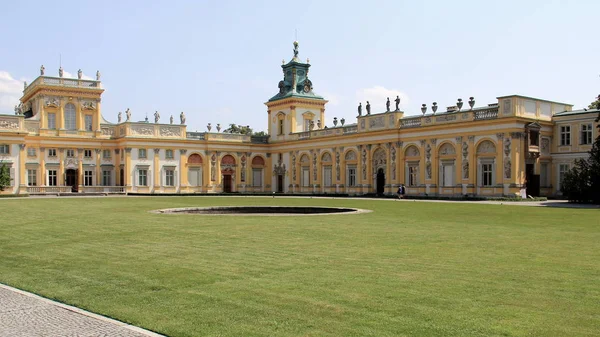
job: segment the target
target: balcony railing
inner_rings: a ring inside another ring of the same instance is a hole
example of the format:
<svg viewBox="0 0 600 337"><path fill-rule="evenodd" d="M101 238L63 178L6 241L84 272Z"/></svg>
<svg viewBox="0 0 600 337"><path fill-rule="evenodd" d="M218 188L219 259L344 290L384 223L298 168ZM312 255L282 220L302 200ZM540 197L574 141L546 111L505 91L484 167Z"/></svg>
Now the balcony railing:
<svg viewBox="0 0 600 337"><path fill-rule="evenodd" d="M418 118L402 119L401 121L401 125L403 128L420 127L421 125L421 117L416 117Z"/></svg>
<svg viewBox="0 0 600 337"><path fill-rule="evenodd" d="M112 194L119 193L125 193L125 187L123 186L85 186L81 189L83 193L108 193Z"/></svg>
<svg viewBox="0 0 600 337"><path fill-rule="evenodd" d="M26 191L30 194L55 194L72 193L72 187L70 186L28 186Z"/></svg>
<svg viewBox="0 0 600 337"><path fill-rule="evenodd" d="M485 120L494 119L498 118L498 109L490 109L492 110L487 110L475 111L474 114L474 120Z"/></svg>
<svg viewBox="0 0 600 337"><path fill-rule="evenodd" d="M83 88L87 88L100 89L101 87L100 81L79 79L64 78L60 77L54 77L40 76L30 84L27 87L24 91L26 93L32 88L38 85L45 84L43 85L62 86Z"/></svg>

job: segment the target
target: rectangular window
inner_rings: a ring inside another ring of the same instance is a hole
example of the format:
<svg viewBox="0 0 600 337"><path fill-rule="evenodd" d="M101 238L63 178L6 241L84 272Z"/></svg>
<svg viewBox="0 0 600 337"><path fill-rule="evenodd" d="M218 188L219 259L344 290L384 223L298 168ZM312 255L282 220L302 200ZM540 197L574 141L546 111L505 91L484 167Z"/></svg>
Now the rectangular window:
<svg viewBox="0 0 600 337"><path fill-rule="evenodd" d="M190 168L188 172L188 182L190 186L194 187L198 187L202 185L202 172L201 168Z"/></svg>
<svg viewBox="0 0 600 337"><path fill-rule="evenodd" d="M592 132L592 124L584 124L583 126L582 124L581 137L581 144L583 145L587 145L592 144L592 140L593 136Z"/></svg>
<svg viewBox="0 0 600 337"><path fill-rule="evenodd" d="M549 167L548 163L540 163L540 186L543 187L548 187L550 184L548 177L549 179Z"/></svg>
<svg viewBox="0 0 600 337"><path fill-rule="evenodd" d="M253 173L252 178L252 186L255 187L262 187L262 175L263 169L261 168L253 168L252 173Z"/></svg>
<svg viewBox="0 0 600 337"><path fill-rule="evenodd" d="M331 187L332 185L332 167L330 166L324 166L323 171L323 186L327 187Z"/></svg>
<svg viewBox="0 0 600 337"><path fill-rule="evenodd" d="M442 186L446 187L450 187L453 186L454 174L454 165L442 165L442 173L441 171L442 177Z"/></svg>
<svg viewBox="0 0 600 337"><path fill-rule="evenodd" d="M355 165L353 165L347 167L347 183L346 183L348 187L355 187L356 185L356 172L357 170Z"/></svg>
<svg viewBox="0 0 600 337"><path fill-rule="evenodd" d="M173 151L172 149L168 149L165 151L165 155L166 159L173 159L174 157Z"/></svg>
<svg viewBox="0 0 600 337"><path fill-rule="evenodd" d="M112 186L111 179L111 170L103 170L102 173L102 185L105 186Z"/></svg>
<svg viewBox="0 0 600 337"><path fill-rule="evenodd" d="M57 171L55 170L48 170L48 186L57 186Z"/></svg>
<svg viewBox="0 0 600 337"><path fill-rule="evenodd" d="M138 149L138 158L143 159L147 158L147 150L145 149Z"/></svg>
<svg viewBox="0 0 600 337"><path fill-rule="evenodd" d="M138 170L138 186L148 186L148 170Z"/></svg>
<svg viewBox="0 0 600 337"><path fill-rule="evenodd" d="M84 171L84 186L93 186L93 171L89 170L85 170L87 171Z"/></svg>
<svg viewBox="0 0 600 337"><path fill-rule="evenodd" d="M492 186L493 184L493 164L491 163L485 163L481 165L482 169L482 181L481 179L482 185L480 186Z"/></svg>
<svg viewBox="0 0 600 337"><path fill-rule="evenodd" d="M36 157L36 149L31 147L30 147L28 148L27 149L27 155L30 157Z"/></svg>
<svg viewBox="0 0 600 337"><path fill-rule="evenodd" d="M569 164L559 164L559 168L558 185L558 189L562 188L561 187L562 182L564 178L565 173L569 171L570 169Z"/></svg>
<svg viewBox="0 0 600 337"><path fill-rule="evenodd" d="M408 167L408 186L417 186L418 184L418 175L419 167L415 165L412 165Z"/></svg>
<svg viewBox="0 0 600 337"><path fill-rule="evenodd" d="M73 158L75 155L75 153L73 149L67 149L66 153L68 158Z"/></svg>
<svg viewBox="0 0 600 337"><path fill-rule="evenodd" d="M307 119L305 119L304 122L304 131L310 131L310 124L311 120Z"/></svg>
<svg viewBox="0 0 600 337"><path fill-rule="evenodd" d="M561 126L560 129L560 145L563 146L567 146L571 145L571 130L570 126Z"/></svg>
<svg viewBox="0 0 600 337"><path fill-rule="evenodd" d="M103 150L103 158L107 159L111 158L111 150L105 149L107 150Z"/></svg>
<svg viewBox="0 0 600 337"><path fill-rule="evenodd" d="M92 156L92 150L87 149L85 150L84 151L84 156L86 159L90 159Z"/></svg>
<svg viewBox="0 0 600 337"><path fill-rule="evenodd" d="M37 170L33 169L28 169L28 186L36 186L37 184Z"/></svg>
<svg viewBox="0 0 600 337"><path fill-rule="evenodd" d="M56 149L48 149L48 156L50 157L54 157L58 156L56 154Z"/></svg>
<svg viewBox="0 0 600 337"><path fill-rule="evenodd" d="M530 141L530 145L533 146L539 146L539 133L538 131L530 130L529 135Z"/></svg>
<svg viewBox="0 0 600 337"><path fill-rule="evenodd" d="M310 171L308 167L303 167L302 169L301 182L301 186L305 187L309 187L310 185Z"/></svg>
<svg viewBox="0 0 600 337"><path fill-rule="evenodd" d="M285 120L281 119L277 122L279 122L278 133L279 135L283 135L284 133L284 121Z"/></svg>
<svg viewBox="0 0 600 337"><path fill-rule="evenodd" d="M85 130L88 131L92 131L93 118L92 115L85 115Z"/></svg>
<svg viewBox="0 0 600 337"><path fill-rule="evenodd" d="M10 145L5 144L1 144L0 147L0 154L10 154Z"/></svg>
<svg viewBox="0 0 600 337"><path fill-rule="evenodd" d="M54 113L48 113L48 129L56 129L56 114Z"/></svg>
<svg viewBox="0 0 600 337"><path fill-rule="evenodd" d="M171 169L167 169L165 172L165 186L174 186L175 184L175 171Z"/></svg>

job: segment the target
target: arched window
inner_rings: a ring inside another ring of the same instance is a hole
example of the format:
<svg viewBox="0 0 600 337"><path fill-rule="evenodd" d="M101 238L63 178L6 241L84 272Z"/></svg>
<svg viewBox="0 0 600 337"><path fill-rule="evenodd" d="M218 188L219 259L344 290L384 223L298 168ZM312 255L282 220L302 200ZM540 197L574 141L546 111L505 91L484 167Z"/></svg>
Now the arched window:
<svg viewBox="0 0 600 337"><path fill-rule="evenodd" d="M75 107L72 103L68 103L65 107L64 112L64 126L66 130L76 130L76 114Z"/></svg>
<svg viewBox="0 0 600 337"><path fill-rule="evenodd" d="M255 187L261 187L263 186L263 182L264 168L265 163L264 159L260 156L257 156L253 158L251 163L252 167L252 186Z"/></svg>

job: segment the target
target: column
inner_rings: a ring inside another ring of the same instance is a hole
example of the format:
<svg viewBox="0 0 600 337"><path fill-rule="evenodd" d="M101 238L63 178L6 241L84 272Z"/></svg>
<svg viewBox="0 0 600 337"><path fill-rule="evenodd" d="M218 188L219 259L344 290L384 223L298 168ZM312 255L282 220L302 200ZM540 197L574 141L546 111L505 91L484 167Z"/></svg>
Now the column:
<svg viewBox="0 0 600 337"><path fill-rule="evenodd" d="M396 154L397 158L396 161L397 177L399 184L405 183L405 186L409 186L407 181L405 181L406 177L405 168L406 167L405 162L405 155L403 147L403 142L401 141L397 141L396 144Z"/></svg>
<svg viewBox="0 0 600 337"><path fill-rule="evenodd" d="M214 175L215 179L215 182L214 182L218 189L219 184L220 186L221 184L221 188L220 192L222 192L223 191L222 180L223 182L222 175L220 166L221 162L221 152L217 150L216 154L215 163L215 167L214 165L215 171Z"/></svg>
<svg viewBox="0 0 600 337"><path fill-rule="evenodd" d="M340 147L336 149L336 163L335 161L336 167L336 193L341 193L345 190L346 178L346 168L345 170L346 165L345 162L344 147ZM339 165L340 175L338 180L337 178L337 168Z"/></svg>
<svg viewBox="0 0 600 337"><path fill-rule="evenodd" d="M94 185L97 186L101 185L101 158L100 158L102 151L101 149L95 149L96 160L95 161L95 180Z"/></svg>
<svg viewBox="0 0 600 337"><path fill-rule="evenodd" d="M58 148L59 154L59 172L57 172L58 177L57 178L58 182L57 183L58 186L64 186L65 184L65 179L64 160L64 148L60 148L59 150Z"/></svg>
<svg viewBox="0 0 600 337"><path fill-rule="evenodd" d="M77 149L78 169L78 191L79 193L83 193L84 180L83 161L83 149L79 148Z"/></svg>
<svg viewBox="0 0 600 337"><path fill-rule="evenodd" d="M522 132L510 132L511 140L511 157L512 163L511 167L512 173L511 179L518 187L520 189L525 180L525 172L526 164L524 150L524 143L522 140Z"/></svg>
<svg viewBox="0 0 600 337"><path fill-rule="evenodd" d="M387 155L385 175L385 185L387 185L390 187L384 187L384 193L391 193L395 192L393 191L395 180L392 175L392 146L393 146L391 142L389 142L385 144Z"/></svg>
<svg viewBox="0 0 600 337"><path fill-rule="evenodd" d="M291 107L290 105L290 132L292 133L296 132L296 106L292 105Z"/></svg>
<svg viewBox="0 0 600 337"><path fill-rule="evenodd" d="M313 193L318 192L318 193L322 193L324 186L322 176L322 170L323 172L321 157L322 153L319 150L315 149L313 154L311 169L311 173L313 176L312 178L316 178L313 187ZM316 166L316 177L314 175L314 172ZM315 190L314 186L320 186L316 188Z"/></svg>
<svg viewBox="0 0 600 337"><path fill-rule="evenodd" d="M128 147L124 149L125 151L125 155L124 160L125 158L123 173L123 180L125 187L125 191L128 192L132 186L133 185L132 178L132 174L131 169L132 171L131 162L131 152L132 148Z"/></svg>
<svg viewBox="0 0 600 337"><path fill-rule="evenodd" d="M496 174L495 179L496 183L495 184L502 187L502 196L507 195L503 188L504 178L504 164L503 147L503 143L504 133L497 133L496 136L497 140L496 147L496 161L495 170ZM495 188L496 193L500 192Z"/></svg>
<svg viewBox="0 0 600 337"><path fill-rule="evenodd" d="M56 117L56 121L57 129L62 130L64 130L64 104L63 99L61 99L61 103Z"/></svg>
<svg viewBox="0 0 600 337"><path fill-rule="evenodd" d="M179 149L180 153L179 172L179 192L186 191L189 185L188 180L187 159L188 158L187 153L187 149Z"/></svg>
<svg viewBox="0 0 600 337"><path fill-rule="evenodd" d="M364 164L365 165L366 173L365 181L363 182L366 186L366 189L363 189L363 192L366 193L372 192L374 188L373 184L372 159L372 155L371 151L372 149L372 145L367 143L366 148L366 160Z"/></svg>
<svg viewBox="0 0 600 337"><path fill-rule="evenodd" d="M84 130L84 126L82 109L81 108L81 99L78 99L78 101L76 105L75 103L76 115L76 130L80 131Z"/></svg>
<svg viewBox="0 0 600 337"><path fill-rule="evenodd" d="M40 130L48 126L45 125L46 121L46 113L44 110L44 97L45 96L41 95L38 101L38 112L40 120L39 122Z"/></svg>
<svg viewBox="0 0 600 337"><path fill-rule="evenodd" d="M100 124L101 118L101 100L99 97L96 101L96 110L93 116L93 131L95 131L97 135L101 134L101 128Z"/></svg>
<svg viewBox="0 0 600 337"><path fill-rule="evenodd" d="M154 192L158 189L159 191L162 186L160 178L161 174L159 159L160 159L160 151L159 147L154 149L153 164L153 179L152 190L150 191Z"/></svg>
<svg viewBox="0 0 600 337"><path fill-rule="evenodd" d="M45 186L46 184L46 176L45 157L45 148L41 147L40 150L40 167L38 171L39 179L38 177L39 186Z"/></svg>
<svg viewBox="0 0 600 337"><path fill-rule="evenodd" d="M114 181L111 181L111 186L117 186L119 181L120 181L120 175L121 161L122 163L121 156L121 149L116 149L114 150L115 154L115 164L114 177Z"/></svg>
<svg viewBox="0 0 600 337"><path fill-rule="evenodd" d="M462 173L463 175L462 166L463 159L462 148L462 142L463 136L459 136L455 138L455 154L456 152L455 160L455 172L454 185L462 185ZM461 190L460 194L464 194ZM457 193L456 189L454 193Z"/></svg>
<svg viewBox="0 0 600 337"><path fill-rule="evenodd" d="M468 149L469 154L468 156L469 168L468 172L469 172L468 182L472 189L471 193L476 193L477 189L477 185L476 168L477 164L476 159L476 150L474 142L475 136L468 136L468 143L469 151Z"/></svg>
<svg viewBox="0 0 600 337"><path fill-rule="evenodd" d="M15 172L19 172L19 184L18 188L19 194L26 193L27 191L27 179L28 179L25 165L26 153L26 144L22 143L24 144L19 144L20 151L19 152L19 171L15 170Z"/></svg>
<svg viewBox="0 0 600 337"><path fill-rule="evenodd" d="M420 185L424 186L426 187L422 188L419 185L419 189L418 189L420 193L428 193L428 187L429 181L427 178L427 174L426 169L427 165L426 150L426 141L427 140L424 139L420 140L420 156L419 175L419 179L417 179Z"/></svg>
<svg viewBox="0 0 600 337"><path fill-rule="evenodd" d="M432 138L431 140L430 138L431 148L431 182L435 187L435 188L438 192L440 187L439 174L439 164L440 166L437 150L437 140L436 138ZM435 191L431 191L434 192L435 194Z"/></svg>
<svg viewBox="0 0 600 337"><path fill-rule="evenodd" d="M270 192L274 190L272 187L272 175L273 171L272 158L273 160L271 153L267 153L266 156L266 161L264 170L265 182L265 192Z"/></svg>

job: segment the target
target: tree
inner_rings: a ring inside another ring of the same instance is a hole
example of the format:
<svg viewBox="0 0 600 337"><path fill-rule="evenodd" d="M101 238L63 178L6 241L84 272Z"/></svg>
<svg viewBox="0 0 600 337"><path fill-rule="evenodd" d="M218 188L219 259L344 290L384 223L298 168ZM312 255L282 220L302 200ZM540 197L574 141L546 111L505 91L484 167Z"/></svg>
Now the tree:
<svg viewBox="0 0 600 337"><path fill-rule="evenodd" d="M0 191L4 191L6 187L10 186L10 181L11 179L9 170L5 163L0 168Z"/></svg>
<svg viewBox="0 0 600 337"><path fill-rule="evenodd" d="M254 134L252 128L249 127L251 126L245 126L233 124L230 124L229 128L226 129L222 132L226 133L237 134L250 135Z"/></svg>
<svg viewBox="0 0 600 337"><path fill-rule="evenodd" d="M600 134L596 139L589 153L589 158L576 160L572 169L565 173L560 188L563 194L567 197L569 201L589 203L590 202L600 204ZM589 105L591 107L600 105L600 96L598 96L598 100ZM595 121L600 122L600 112ZM596 126L600 132L600 124Z"/></svg>
<svg viewBox="0 0 600 337"><path fill-rule="evenodd" d="M598 95L597 99L588 106L588 109L600 109L600 95Z"/></svg>
<svg viewBox="0 0 600 337"><path fill-rule="evenodd" d="M249 125L245 126L233 124L230 124L229 128L228 128L222 131L225 133L236 134L248 135L261 136L267 136L267 134L265 131L261 131L256 133L254 133L252 127L251 129Z"/></svg>

